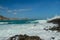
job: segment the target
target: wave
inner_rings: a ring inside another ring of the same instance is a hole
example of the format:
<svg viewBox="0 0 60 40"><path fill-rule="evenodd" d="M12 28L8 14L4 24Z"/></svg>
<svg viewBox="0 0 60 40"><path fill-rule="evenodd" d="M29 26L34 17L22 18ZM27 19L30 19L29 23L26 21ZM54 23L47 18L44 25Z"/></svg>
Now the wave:
<svg viewBox="0 0 60 40"><path fill-rule="evenodd" d="M42 23L46 23L48 21L44 20L27 20L29 21L23 20L8 20L10 21L4 20L6 21L1 21L0 24L33 24Z"/></svg>
<svg viewBox="0 0 60 40"><path fill-rule="evenodd" d="M48 21L53 20L59 18L60 18L60 16L55 16L55 17L45 20L31 20L33 19L29 20L0 20L0 24L28 24L39 23L46 23Z"/></svg>
<svg viewBox="0 0 60 40"><path fill-rule="evenodd" d="M52 23L47 23L48 20L3 20L3 21L0 21L1 24L11 24L11 25L0 25L0 40L5 40L8 39L10 37L14 36L13 36L18 34L36 35L44 39L44 40L50 40L51 37L54 36L56 38L56 40L58 40L60 36L60 33L57 32L56 31L53 32L51 30L45 31L44 28L49 28L49 27L52 27L56 25ZM36 24L36 26L34 26ZM37 24L36 23L37 23ZM20 24L21 24L21 25ZM58 36L57 36L58 35Z"/></svg>
<svg viewBox="0 0 60 40"><path fill-rule="evenodd" d="M0 24L8 24L8 22L0 22Z"/></svg>
<svg viewBox="0 0 60 40"><path fill-rule="evenodd" d="M60 16L55 16L46 20L48 20L48 21L56 19L60 19Z"/></svg>
<svg viewBox="0 0 60 40"><path fill-rule="evenodd" d="M33 20L0 20L0 24L24 24L35 23L39 23L37 21Z"/></svg>
<svg viewBox="0 0 60 40"><path fill-rule="evenodd" d="M34 24L23 24L19 25L21 24L17 24L5 25L0 25L0 33L1 31L0 36L1 37L0 40L5 40L3 39L7 40L8 38L18 34L23 34L32 35L36 35L46 40L51 40L49 38L52 36L56 36L57 36L54 31L54 34L54 35L53 34L53 32L50 31L46 31L42 29L47 28L51 26L55 26L51 23L50 24L48 23L38 23L38 25L37 23L35 27ZM57 37L60 37L60 34L59 36ZM38 21L38 20L37 19L37 21ZM47 37L47 35L48 35L48 36Z"/></svg>

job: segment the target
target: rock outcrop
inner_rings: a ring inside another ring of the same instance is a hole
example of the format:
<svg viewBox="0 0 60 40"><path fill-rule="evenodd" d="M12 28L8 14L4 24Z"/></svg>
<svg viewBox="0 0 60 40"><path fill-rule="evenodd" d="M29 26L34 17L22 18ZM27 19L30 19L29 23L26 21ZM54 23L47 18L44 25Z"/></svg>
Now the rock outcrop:
<svg viewBox="0 0 60 40"><path fill-rule="evenodd" d="M51 28L48 29L51 30L55 30L60 31L60 18L56 18L56 19L49 20L48 23L58 24L58 26L56 28L55 26Z"/></svg>
<svg viewBox="0 0 60 40"><path fill-rule="evenodd" d="M8 40L41 40L41 38L37 36L29 36L25 34L26 35L16 35L9 38Z"/></svg>
<svg viewBox="0 0 60 40"><path fill-rule="evenodd" d="M60 25L60 18L55 18L57 19L53 19L49 21L48 22L48 23L52 23Z"/></svg>
<svg viewBox="0 0 60 40"><path fill-rule="evenodd" d="M5 17L0 15L0 20L9 20L9 18Z"/></svg>
<svg viewBox="0 0 60 40"><path fill-rule="evenodd" d="M0 20L29 20L29 18L8 18L1 15L0 16Z"/></svg>

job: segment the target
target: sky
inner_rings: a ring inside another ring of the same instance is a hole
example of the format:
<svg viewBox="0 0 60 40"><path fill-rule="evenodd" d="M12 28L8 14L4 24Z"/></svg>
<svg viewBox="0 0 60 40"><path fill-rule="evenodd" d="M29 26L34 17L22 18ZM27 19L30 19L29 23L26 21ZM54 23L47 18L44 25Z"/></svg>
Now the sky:
<svg viewBox="0 0 60 40"><path fill-rule="evenodd" d="M29 18L38 19L42 18L43 19L52 17L56 15L60 15L60 0L0 0L0 15L2 15L6 17L13 18L13 17L20 18Z"/></svg>

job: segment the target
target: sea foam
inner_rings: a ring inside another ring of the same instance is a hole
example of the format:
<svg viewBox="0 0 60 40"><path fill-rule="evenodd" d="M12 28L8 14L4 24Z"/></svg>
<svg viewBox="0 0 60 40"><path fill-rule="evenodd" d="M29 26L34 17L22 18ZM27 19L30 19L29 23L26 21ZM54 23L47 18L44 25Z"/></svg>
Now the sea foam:
<svg viewBox="0 0 60 40"><path fill-rule="evenodd" d="M51 40L52 38L50 37L55 37L55 40L59 40L60 38L59 39L60 35L60 32L48 30L49 31L44 30L44 28L50 28L48 27L58 26L55 24L51 23L47 23L47 20L36 20L34 21L39 23L36 24L32 23L34 24L29 23L31 24L12 24L0 25L0 40L6 40L10 37L16 35L23 34L32 35L30 36L35 35L36 35L40 37L45 40Z"/></svg>

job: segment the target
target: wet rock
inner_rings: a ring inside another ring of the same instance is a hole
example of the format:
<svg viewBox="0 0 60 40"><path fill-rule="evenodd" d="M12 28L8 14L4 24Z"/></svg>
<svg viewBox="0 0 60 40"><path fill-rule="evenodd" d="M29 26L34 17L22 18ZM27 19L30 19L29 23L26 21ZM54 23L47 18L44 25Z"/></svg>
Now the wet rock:
<svg viewBox="0 0 60 40"><path fill-rule="evenodd" d="M54 40L55 38L56 37L52 37L50 38Z"/></svg>
<svg viewBox="0 0 60 40"><path fill-rule="evenodd" d="M9 38L8 40L41 40L41 38L37 36L29 36L25 34L26 35L16 35Z"/></svg>
<svg viewBox="0 0 60 40"><path fill-rule="evenodd" d="M57 18L52 20L46 21L49 23L58 24L58 26L56 28L55 26L51 28L48 29L50 30L54 30L52 31L56 30L60 32L60 18Z"/></svg>
<svg viewBox="0 0 60 40"><path fill-rule="evenodd" d="M17 36L18 38L18 35L17 35L11 37L7 40L15 40Z"/></svg>
<svg viewBox="0 0 60 40"><path fill-rule="evenodd" d="M60 24L60 18L55 18L57 19L54 19L47 21L49 23Z"/></svg>
<svg viewBox="0 0 60 40"><path fill-rule="evenodd" d="M28 37L24 40L42 40L37 36L29 36L31 37Z"/></svg>
<svg viewBox="0 0 60 40"><path fill-rule="evenodd" d="M49 29L44 28L44 30L48 31Z"/></svg>

